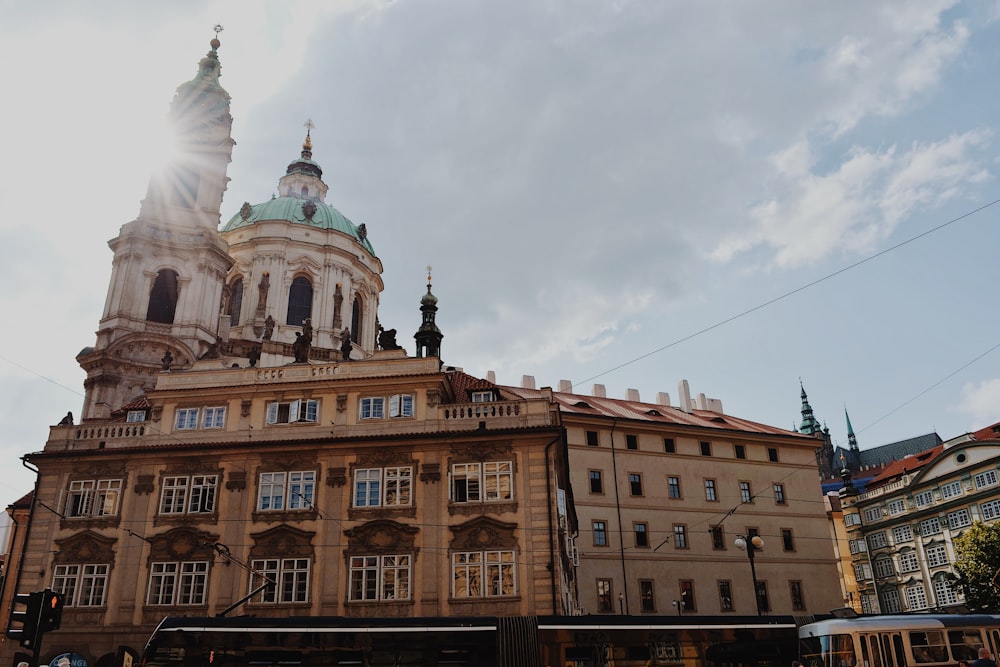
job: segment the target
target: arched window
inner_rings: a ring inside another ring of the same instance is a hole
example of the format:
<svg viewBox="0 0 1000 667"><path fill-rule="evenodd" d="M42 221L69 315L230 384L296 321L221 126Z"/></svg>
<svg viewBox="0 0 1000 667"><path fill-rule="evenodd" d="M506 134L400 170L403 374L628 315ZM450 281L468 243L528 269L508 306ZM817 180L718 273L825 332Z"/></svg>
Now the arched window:
<svg viewBox="0 0 1000 667"><path fill-rule="evenodd" d="M313 293L313 289L311 283L307 278L301 276L295 278L292 283L289 292L287 316L286 323L295 326L302 326L306 318L311 318L311 309Z"/></svg>
<svg viewBox="0 0 1000 667"><path fill-rule="evenodd" d="M178 296L178 274L174 271L167 268L158 272L152 288L146 317L148 321L170 324L174 323L174 319Z"/></svg>
<svg viewBox="0 0 1000 667"><path fill-rule="evenodd" d="M351 339L354 343L360 344L361 334L360 330L362 325L362 307L360 297L356 297L353 303L352 310Z"/></svg>
<svg viewBox="0 0 1000 667"><path fill-rule="evenodd" d="M230 324L235 325L239 324L240 319L243 294L243 278L237 278L230 286L231 293L229 306Z"/></svg>

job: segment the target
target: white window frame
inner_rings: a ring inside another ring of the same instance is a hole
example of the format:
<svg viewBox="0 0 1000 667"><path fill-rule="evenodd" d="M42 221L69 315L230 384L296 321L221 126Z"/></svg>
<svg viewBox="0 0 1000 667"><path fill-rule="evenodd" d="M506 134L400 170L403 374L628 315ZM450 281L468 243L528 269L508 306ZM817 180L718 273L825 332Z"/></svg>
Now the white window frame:
<svg viewBox="0 0 1000 667"><path fill-rule="evenodd" d="M64 605L70 607L102 607L106 605L107 585L110 566L106 564L62 564L55 566L53 571L52 590L64 594Z"/></svg>
<svg viewBox="0 0 1000 667"><path fill-rule="evenodd" d="M414 416L414 410L415 396L412 394L397 394L389 396L389 418L405 418Z"/></svg>
<svg viewBox="0 0 1000 667"><path fill-rule="evenodd" d="M308 510L314 507L315 495L316 471L277 471L261 472L258 481L258 496L256 506L256 511L264 512L279 511L295 511Z"/></svg>
<svg viewBox="0 0 1000 667"><path fill-rule="evenodd" d="M514 550L497 550L478 552L456 552L452 554L452 597L457 598L481 598L517 596L516 559Z"/></svg>
<svg viewBox="0 0 1000 667"><path fill-rule="evenodd" d="M318 423L319 401L315 399L299 399L291 401L275 401L267 404L266 424L270 425L300 423Z"/></svg>
<svg viewBox="0 0 1000 667"><path fill-rule="evenodd" d="M931 505L934 501L932 490L928 490L913 495L914 505L919 508Z"/></svg>
<svg viewBox="0 0 1000 667"><path fill-rule="evenodd" d="M718 502L717 484L716 479L706 478L704 482L706 501L711 502Z"/></svg>
<svg viewBox="0 0 1000 667"><path fill-rule="evenodd" d="M264 576L276 583L264 589L252 598L252 602L262 604L297 604L309 602L311 563L310 558L265 558L252 560L250 566L255 573L251 574L249 592L253 592L265 583Z"/></svg>
<svg viewBox="0 0 1000 667"><path fill-rule="evenodd" d="M381 555L369 555L351 556L349 564L349 602L372 602L403 601L411 599L412 591L412 554L383 554Z"/></svg>
<svg viewBox="0 0 1000 667"><path fill-rule="evenodd" d="M63 509L63 515L67 518L98 518L118 515L122 493L123 479L99 479L97 480L72 480L69 485Z"/></svg>
<svg viewBox="0 0 1000 667"><path fill-rule="evenodd" d="M931 517L920 522L920 534L925 537L942 533L941 523L938 517Z"/></svg>
<svg viewBox="0 0 1000 667"><path fill-rule="evenodd" d="M922 581L914 581L905 587L909 611L914 611L926 609L928 605L926 591Z"/></svg>
<svg viewBox="0 0 1000 667"><path fill-rule="evenodd" d="M452 464L449 483L450 499L453 503L506 502L514 500L513 461L488 461L480 463L458 463Z"/></svg>
<svg viewBox="0 0 1000 667"><path fill-rule="evenodd" d="M202 475L177 476L175 475L164 477L162 482L159 514L164 515L193 514L214 514L217 497L218 475Z"/></svg>
<svg viewBox="0 0 1000 667"><path fill-rule="evenodd" d="M906 512L906 504L905 499L894 499L886 503L886 509L889 516L897 516Z"/></svg>
<svg viewBox="0 0 1000 667"><path fill-rule="evenodd" d="M974 481L976 489L986 488L997 485L998 481L997 470L988 470L974 475Z"/></svg>
<svg viewBox="0 0 1000 667"><path fill-rule="evenodd" d="M889 589L882 592L881 608L881 613L887 614L898 613L902 612L902 607L897 589Z"/></svg>
<svg viewBox="0 0 1000 667"><path fill-rule="evenodd" d="M385 417L385 397L366 397L360 399L359 416L360 420L375 419L381 419Z"/></svg>
<svg viewBox="0 0 1000 667"><path fill-rule="evenodd" d="M938 576L934 579L932 583L936 603L938 607L949 605L957 604L959 600L957 592L945 577Z"/></svg>
<svg viewBox="0 0 1000 667"><path fill-rule="evenodd" d="M208 561L177 561L173 562L154 562L150 564L150 574L146 605L151 606L181 606L202 605L207 602L207 596L209 565Z"/></svg>
<svg viewBox="0 0 1000 667"><path fill-rule="evenodd" d="M146 422L146 410L131 410L127 412L126 421L128 423Z"/></svg>
<svg viewBox="0 0 1000 667"><path fill-rule="evenodd" d="M845 526L857 526L861 525L861 521L860 514L853 512L849 513L844 513L844 520Z"/></svg>
<svg viewBox="0 0 1000 667"><path fill-rule="evenodd" d="M904 542L909 542L913 540L913 532L911 526L908 524L903 524L893 528L893 535L894 543L897 544Z"/></svg>
<svg viewBox="0 0 1000 667"><path fill-rule="evenodd" d="M928 567L939 567L949 565L949 560L946 546L943 544L937 544L926 548L925 553L927 560Z"/></svg>
<svg viewBox="0 0 1000 667"><path fill-rule="evenodd" d="M494 402L494 395L492 391L472 391L471 394L471 402L476 403Z"/></svg>
<svg viewBox="0 0 1000 667"><path fill-rule="evenodd" d="M881 578L892 576L896 574L894 565L891 557L887 556L882 556L874 560L874 571L876 575Z"/></svg>
<svg viewBox="0 0 1000 667"><path fill-rule="evenodd" d="M413 470L412 466L390 466L383 468L359 468L354 471L354 483L353 506L357 508L390 507L410 506L412 502L412 487Z"/></svg>
<svg viewBox="0 0 1000 667"><path fill-rule="evenodd" d="M201 429L221 429L225 427L226 411L226 406L209 406L202 409Z"/></svg>
<svg viewBox="0 0 1000 667"><path fill-rule="evenodd" d="M981 503L980 508L983 520L988 521L994 520L1000 517L1000 499L996 500L993 500Z"/></svg>
<svg viewBox="0 0 1000 667"><path fill-rule="evenodd" d="M883 508L879 506L864 509L864 519L867 523L871 523L879 521L883 518Z"/></svg>
<svg viewBox="0 0 1000 667"><path fill-rule="evenodd" d="M176 410L175 421L175 430L195 430L198 426L199 408L180 408Z"/></svg>
<svg viewBox="0 0 1000 667"><path fill-rule="evenodd" d="M957 530L968 526L972 524L971 514L967 508L962 508L947 514L947 521L950 530Z"/></svg>
<svg viewBox="0 0 1000 667"><path fill-rule="evenodd" d="M868 535L867 539L869 548L871 550L882 548L888 546L887 536L884 530L879 532Z"/></svg>
<svg viewBox="0 0 1000 667"><path fill-rule="evenodd" d="M738 483L740 495L740 502L743 504L748 504L753 502L753 496L751 483L748 481L739 481Z"/></svg>
<svg viewBox="0 0 1000 667"><path fill-rule="evenodd" d="M942 485L940 488L942 499L948 499L962 495L962 484L959 480Z"/></svg>
<svg viewBox="0 0 1000 667"><path fill-rule="evenodd" d="M903 573L914 572L919 570L919 563L916 551L912 550L909 550L899 553L899 564L900 572Z"/></svg>

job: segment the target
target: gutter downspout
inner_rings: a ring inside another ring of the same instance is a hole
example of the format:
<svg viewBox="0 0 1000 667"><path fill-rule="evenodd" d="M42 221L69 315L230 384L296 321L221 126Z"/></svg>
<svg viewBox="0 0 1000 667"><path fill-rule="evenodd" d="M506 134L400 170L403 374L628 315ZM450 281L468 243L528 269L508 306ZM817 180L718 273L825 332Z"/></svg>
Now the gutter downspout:
<svg viewBox="0 0 1000 667"><path fill-rule="evenodd" d="M30 466L25 456L21 456L21 460L24 467L34 472L36 476L34 488L32 494L32 499L27 524L24 528L25 534L18 563L16 576L14 581L15 593L20 588L21 576L24 569L24 561L29 542L30 530L33 523L35 507L38 500L38 492L40 476L40 470ZM0 596L5 593L9 576L5 574L3 584L3 588L0 592ZM7 609L8 620L11 609ZM12 520L17 527L17 523L11 515Z"/></svg>
<svg viewBox="0 0 1000 667"><path fill-rule="evenodd" d="M555 437L545 446L546 473L546 488L547 502L549 509L547 513L548 517L549 539L549 554L550 558L549 565L552 602L554 615L562 615L557 612L558 603L557 593L555 553L555 542L559 535L553 531L552 477L554 473L553 466L550 465L550 451L552 446L561 440L565 439L565 432ZM558 515L558 507L554 508Z"/></svg>
<svg viewBox="0 0 1000 667"><path fill-rule="evenodd" d="M629 610L629 594L627 580L626 564L624 550L624 535L622 523L621 512L619 482L617 474L616 454L614 443L614 433L617 426L618 419L614 417L610 434L613 471L613 477L615 481L615 499L618 521L618 530L620 550L620 556L623 579L624 606L625 610Z"/></svg>

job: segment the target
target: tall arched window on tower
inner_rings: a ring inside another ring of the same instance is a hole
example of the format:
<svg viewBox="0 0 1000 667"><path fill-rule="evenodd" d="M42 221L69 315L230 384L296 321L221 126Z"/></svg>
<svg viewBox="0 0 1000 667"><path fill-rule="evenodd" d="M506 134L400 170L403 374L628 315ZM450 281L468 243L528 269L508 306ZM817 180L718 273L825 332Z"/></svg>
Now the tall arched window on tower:
<svg viewBox="0 0 1000 667"><path fill-rule="evenodd" d="M229 306L230 324L234 326L239 324L240 320L243 295L243 278L236 278L230 286L231 293Z"/></svg>
<svg viewBox="0 0 1000 667"><path fill-rule="evenodd" d="M169 324L173 324L178 296L178 274L170 269L163 269L157 273L151 292L146 318L149 321Z"/></svg>
<svg viewBox="0 0 1000 667"><path fill-rule="evenodd" d="M308 278L300 276L293 280L289 291L288 306L286 323L295 326L302 326L306 318L311 318L311 309L313 293L312 285Z"/></svg>
<svg viewBox="0 0 1000 667"><path fill-rule="evenodd" d="M360 297L356 297L353 303L352 309L351 340L355 343L360 344L361 338L362 314L362 305Z"/></svg>

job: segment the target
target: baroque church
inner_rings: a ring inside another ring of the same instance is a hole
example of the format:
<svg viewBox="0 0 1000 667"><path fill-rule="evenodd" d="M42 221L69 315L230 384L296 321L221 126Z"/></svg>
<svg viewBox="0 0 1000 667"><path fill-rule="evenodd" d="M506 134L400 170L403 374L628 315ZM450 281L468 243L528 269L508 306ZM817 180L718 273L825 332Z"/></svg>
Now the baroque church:
<svg viewBox="0 0 1000 667"><path fill-rule="evenodd" d="M519 387L504 386L444 364L431 279L415 310L414 357L378 321L382 265L364 225L356 225L326 201L328 191L307 130L299 157L279 177L277 195L260 203L244 202L224 225L221 209L232 152L230 97L220 83L219 41L214 38L193 79L179 86L168 113L182 141L177 159L151 180L138 214L110 243L113 270L95 344L76 357L86 374L82 420L53 425L43 449L22 457L37 473L35 492L12 507L26 526L10 544L0 608L8 614L15 594L51 588L65 596L62 628L46 636L42 658L75 651L94 665L117 664L124 646L136 653L164 615L338 616L360 618L614 614L817 614L842 605L843 596L820 489L814 436L726 415L719 400L692 396L684 380L673 403L665 392L646 403L631 389L626 399L607 398L600 384L584 396L567 383L537 389L528 375ZM754 537L765 545L750 563L739 545ZM0 660L12 660L17 642L3 642Z"/></svg>

